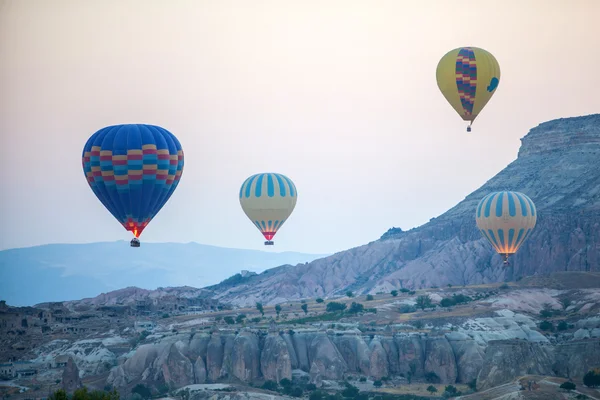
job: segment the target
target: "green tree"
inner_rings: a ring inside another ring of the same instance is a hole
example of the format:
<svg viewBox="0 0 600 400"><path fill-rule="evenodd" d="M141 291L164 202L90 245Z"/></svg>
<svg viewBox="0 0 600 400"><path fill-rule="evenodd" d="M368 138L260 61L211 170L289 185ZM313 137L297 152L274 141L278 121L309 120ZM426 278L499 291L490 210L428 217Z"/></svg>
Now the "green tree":
<svg viewBox="0 0 600 400"><path fill-rule="evenodd" d="M374 297L370 294L369 293L366 297L366 301L370 301L374 300Z"/></svg>
<svg viewBox="0 0 600 400"><path fill-rule="evenodd" d="M353 295L352 291L347 291L346 294L346 296L352 298L353 296Z"/></svg>
<svg viewBox="0 0 600 400"><path fill-rule="evenodd" d="M282 310L282 308L278 303L275 307L275 310L276 312L278 318L280 313Z"/></svg>
<svg viewBox="0 0 600 400"><path fill-rule="evenodd" d="M230 324L235 324L235 321L232 316L226 316L225 315L224 320L226 323L232 325Z"/></svg>
<svg viewBox="0 0 600 400"><path fill-rule="evenodd" d="M364 311L364 307L362 304L354 302L352 302L350 309L347 311L352 314L356 314Z"/></svg>
<svg viewBox="0 0 600 400"><path fill-rule="evenodd" d="M584 376L583 381L584 385L588 386L589 387L599 387L600 385L600 368L596 368L587 372Z"/></svg>
<svg viewBox="0 0 600 400"><path fill-rule="evenodd" d="M240 324L244 321L245 318L246 320L246 314L239 314L238 316L237 314L236 321L239 325Z"/></svg>
<svg viewBox="0 0 600 400"><path fill-rule="evenodd" d="M305 315L307 314L308 310L308 305L305 303L301 305L301 309L304 311Z"/></svg>
<svg viewBox="0 0 600 400"><path fill-rule="evenodd" d="M321 298L318 298L315 300L317 304L318 302L319 304L324 302L325 301Z"/></svg>
<svg viewBox="0 0 600 400"><path fill-rule="evenodd" d="M264 309L262 303L258 302L256 304L256 309L260 312L263 317L264 315Z"/></svg>
<svg viewBox="0 0 600 400"><path fill-rule="evenodd" d="M408 293L411 291L407 288L402 288L401 287L400 292L404 293Z"/></svg>
<svg viewBox="0 0 600 400"><path fill-rule="evenodd" d="M423 310L432 306L432 301L429 295L422 295L417 297L416 302L417 307L422 309Z"/></svg>
<svg viewBox="0 0 600 400"><path fill-rule="evenodd" d="M428 391L432 394L438 391L437 388L432 385L430 385L427 387L427 391Z"/></svg>
<svg viewBox="0 0 600 400"><path fill-rule="evenodd" d="M397 290L393 290L389 293L394 297L398 296L398 292Z"/></svg>
<svg viewBox="0 0 600 400"><path fill-rule="evenodd" d="M373 386L378 388L382 386L383 384L381 380L377 380L373 382Z"/></svg>

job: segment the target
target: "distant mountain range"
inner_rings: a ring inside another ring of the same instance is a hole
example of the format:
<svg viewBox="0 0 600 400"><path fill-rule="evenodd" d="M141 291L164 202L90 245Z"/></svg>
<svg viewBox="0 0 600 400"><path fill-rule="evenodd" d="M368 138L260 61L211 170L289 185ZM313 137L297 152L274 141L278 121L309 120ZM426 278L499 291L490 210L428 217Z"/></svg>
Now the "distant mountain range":
<svg viewBox="0 0 600 400"><path fill-rule="evenodd" d="M297 299L342 294L349 290L359 293L387 292L401 287L413 289L448 285L467 285L514 280L520 277L559 271L600 271L600 114L547 121L534 128L523 138L517 159L450 210L422 226L406 231L393 227L377 241L302 265L284 266L232 283L226 282L207 289L213 291L213 298L239 305L249 305L259 300L267 304L276 304L288 299ZM538 213L537 226L511 261L509 268L504 267L500 258L482 236L475 225L475 211L478 203L488 192L513 190L525 193L535 202Z"/></svg>
<svg viewBox="0 0 600 400"><path fill-rule="evenodd" d="M8 304L20 306L52 301L63 301L94 297L102 293L131 286L147 289L171 286L191 286L199 288L217 283L243 270L258 272L277 266L309 262L325 255L284 252L279 253L218 247L192 243L145 243L139 249L131 249L126 241L85 244L55 244L0 251L0 300L5 300Z"/></svg>

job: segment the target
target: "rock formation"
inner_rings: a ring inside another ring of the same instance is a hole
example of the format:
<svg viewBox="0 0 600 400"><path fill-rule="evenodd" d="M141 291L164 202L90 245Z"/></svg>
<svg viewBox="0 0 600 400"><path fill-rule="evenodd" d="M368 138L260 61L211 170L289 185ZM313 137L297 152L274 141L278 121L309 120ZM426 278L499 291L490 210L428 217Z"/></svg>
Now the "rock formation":
<svg viewBox="0 0 600 400"><path fill-rule="evenodd" d="M67 393L71 394L77 389L82 387L82 383L79 375L79 371L72 357L69 357L66 365L64 368L62 378L62 387Z"/></svg>
<svg viewBox="0 0 600 400"><path fill-rule="evenodd" d="M292 353L297 358L296 367L309 375L312 382L319 384L324 380L342 380L349 374L379 379L390 376L399 376L422 379L433 373L443 384L477 382L477 388L482 389L493 387L525 374L555 375L566 377L580 377L600 360L600 339L575 340L553 345L547 341L531 341L519 338L519 332L507 333L514 339L488 340L498 336L493 331L479 337L468 330L437 335L401 333L390 336L363 336L354 332L329 334L312 330L302 330L291 335L272 332L261 339L261 333L248 331L238 333L214 332L209 341L206 333L197 333L186 343L182 341L181 336L167 337L157 343L140 346L129 359L111 371L107 382L117 387L140 382L156 387L166 383L175 388L195 383L237 381L248 383L267 380L280 381L284 378L292 379ZM205 343L206 347L193 349L192 343ZM185 355L185 348L194 360Z"/></svg>

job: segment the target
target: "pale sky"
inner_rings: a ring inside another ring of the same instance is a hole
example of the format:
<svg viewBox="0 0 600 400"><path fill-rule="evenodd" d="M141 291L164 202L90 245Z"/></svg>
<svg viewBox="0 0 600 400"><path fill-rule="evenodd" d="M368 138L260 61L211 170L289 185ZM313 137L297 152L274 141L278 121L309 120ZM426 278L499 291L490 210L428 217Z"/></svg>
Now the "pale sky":
<svg viewBox="0 0 600 400"><path fill-rule="evenodd" d="M413 228L448 210L516 158L521 139L531 128L546 120L600 112L598 73L600 69L600 0L541 0L465 1L419 0L359 1L345 0L211 0L0 0L0 249L50 243L73 243L122 240L131 237L94 196L81 169L81 151L88 137L103 126L124 123L158 124L178 136L186 155L180 187L142 235L142 242L196 242L227 247L265 249L262 236L241 210L237 194L244 179L258 172L281 172L293 180L298 190L298 204L268 251L335 252L375 240L390 227ZM441 95L436 85L435 70L439 59L450 49L468 45L484 48L496 56L501 68L500 86L467 135L466 125Z"/></svg>

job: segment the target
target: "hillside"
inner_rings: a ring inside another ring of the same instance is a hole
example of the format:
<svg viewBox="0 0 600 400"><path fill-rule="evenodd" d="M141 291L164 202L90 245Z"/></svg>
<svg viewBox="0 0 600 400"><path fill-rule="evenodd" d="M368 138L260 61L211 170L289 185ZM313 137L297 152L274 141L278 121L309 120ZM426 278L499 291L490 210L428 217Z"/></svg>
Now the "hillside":
<svg viewBox="0 0 600 400"><path fill-rule="evenodd" d="M465 285L513 280L525 276L556 271L598 271L600 267L600 236L597 227L600 222L600 113L588 116L560 119L543 123L533 129L524 137L516 160L450 210L420 227L404 232L399 229L392 229L374 242L301 265L278 267L234 285L213 287L215 298L240 305L251 304L258 300L272 305L286 299L333 296L351 290L360 293L375 293L403 287L412 289L450 284ZM476 206L480 199L490 192L507 189L520 191L532 198L538 209L537 227L511 262L510 268L503 267L502 262L476 228L474 216Z"/></svg>
<svg viewBox="0 0 600 400"><path fill-rule="evenodd" d="M71 300L97 296L101 293L132 286L147 289L154 289L161 286L190 286L201 287L217 283L242 270L257 272L280 265L302 263L317 259L319 255L285 252L280 253L215 247L196 243L146 243L138 249L131 249L125 241L102 243L80 244L56 244L0 251L0 299L12 305L31 305L43 302Z"/></svg>
<svg viewBox="0 0 600 400"><path fill-rule="evenodd" d="M556 272L543 279L534 277L516 282L395 292L366 296L340 297L334 302L311 300L281 302L280 307L265 306L262 315L256 307L230 309L203 302L203 290L186 287L150 291L128 288L91 299L18 308L0 304L0 359L19 359L40 370L36 376L24 377L13 382L31 389L13 398L22 399L42 397L48 387L60 381L69 367L56 364L71 358L83 383L94 390L110 385L120 391L122 399L130 394L133 387L142 384L155 394L177 398L176 391L181 388L214 388L232 385L240 395L261 387L269 394L289 393L282 387L262 385L267 381L280 382L286 378L307 397L310 383L330 392L341 392L348 381L363 392L428 395L426 388L432 383L442 395L446 385L453 385L469 399L508 399L532 378L544 386L534 392L540 399L561 398L557 385L571 378L580 392L600 400L600 392L583 386L582 377L600 361L600 272ZM171 306L185 306L185 299L208 307L171 312ZM149 300L147 308L139 309L139 299ZM547 279L558 288L542 287ZM0 386L0 397L12 389Z"/></svg>

